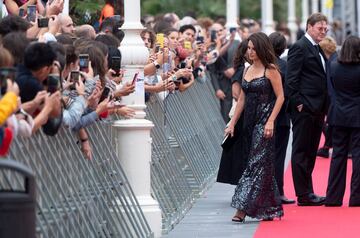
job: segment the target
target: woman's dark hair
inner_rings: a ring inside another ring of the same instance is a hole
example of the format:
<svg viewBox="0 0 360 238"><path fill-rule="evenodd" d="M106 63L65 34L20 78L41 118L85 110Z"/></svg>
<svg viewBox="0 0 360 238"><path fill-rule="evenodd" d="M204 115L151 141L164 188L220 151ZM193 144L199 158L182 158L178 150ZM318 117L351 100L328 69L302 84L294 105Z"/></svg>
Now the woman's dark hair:
<svg viewBox="0 0 360 238"><path fill-rule="evenodd" d="M4 36L11 32L23 32L25 33L31 26L31 24L25 20L18 16L14 15L9 15L0 20L0 35L3 36Z"/></svg>
<svg viewBox="0 0 360 238"><path fill-rule="evenodd" d="M178 32L178 30L172 27L171 28L165 29L164 33L165 33L166 36L168 36L173 32Z"/></svg>
<svg viewBox="0 0 360 238"><path fill-rule="evenodd" d="M360 38L355 36L349 36L344 42L341 49L340 53L338 57L338 62L342 64L359 64L360 62Z"/></svg>
<svg viewBox="0 0 360 238"><path fill-rule="evenodd" d="M72 63L76 63L76 61L77 61L79 57L76 51L76 48L72 45L65 45L64 48L65 46L66 58L66 66L68 66Z"/></svg>
<svg viewBox="0 0 360 238"><path fill-rule="evenodd" d="M24 61L24 55L26 47L30 44L30 42L25 33L21 32L12 32L8 34L2 39L2 41L3 47L10 51L14 59L14 61L15 65L22 64Z"/></svg>
<svg viewBox="0 0 360 238"><path fill-rule="evenodd" d="M258 33L254 33L249 36L248 40L252 42L254 46L254 48L259 59L265 67L266 68L273 68L272 64L276 65L276 58L274 50L270 41L268 37L265 33L261 32L256 32Z"/></svg>
<svg viewBox="0 0 360 238"><path fill-rule="evenodd" d="M246 55L248 44L248 40L246 39L242 41L237 49L237 51L234 57L234 68L236 69L245 64L246 59Z"/></svg>
<svg viewBox="0 0 360 238"><path fill-rule="evenodd" d="M98 41L103 43L109 47L111 46L116 48L120 46L120 42L116 37L109 33L105 34L99 34L95 39L95 41Z"/></svg>
<svg viewBox="0 0 360 238"><path fill-rule="evenodd" d="M79 54L88 54L89 56L89 60L91 61L91 65L94 71L94 76L99 75L102 85L103 87L105 84L105 80L106 70L107 70L105 66L105 55L104 55L102 50L94 44L90 44L86 46L82 45L78 50Z"/></svg>
<svg viewBox="0 0 360 238"><path fill-rule="evenodd" d="M52 49L55 53L56 55L56 60L60 63L61 69L61 71L65 68L66 64L66 51L65 47L61 44L57 42L53 41L47 43Z"/></svg>
<svg viewBox="0 0 360 238"><path fill-rule="evenodd" d="M72 35L68 33L63 33L61 34L56 36L56 38L57 42L62 44L65 45L73 45L74 40L73 39L73 35Z"/></svg>
<svg viewBox="0 0 360 238"><path fill-rule="evenodd" d="M282 34L279 32L274 32L269 35L269 39L272 45L276 56L279 57L283 53L286 48L287 44L286 39L283 34Z"/></svg>

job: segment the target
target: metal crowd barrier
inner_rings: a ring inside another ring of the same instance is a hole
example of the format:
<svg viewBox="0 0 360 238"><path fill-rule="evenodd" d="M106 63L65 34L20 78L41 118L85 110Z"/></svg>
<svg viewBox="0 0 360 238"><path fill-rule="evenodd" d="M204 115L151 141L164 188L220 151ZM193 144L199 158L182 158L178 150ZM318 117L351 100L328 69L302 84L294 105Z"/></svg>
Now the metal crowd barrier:
<svg viewBox="0 0 360 238"><path fill-rule="evenodd" d="M154 237L148 225L137 201L126 178L111 144L111 123L100 122L88 129L93 145L93 157L91 161L84 159L77 143L77 136L68 130L63 128L55 137L49 137L39 133L29 139L16 139L12 145L10 158L17 160L32 168L36 174L37 190L37 237L57 237L61 238L84 237ZM20 178L5 171L0 171L0 188L11 189L22 188Z"/></svg>
<svg viewBox="0 0 360 238"><path fill-rule="evenodd" d="M163 233L170 231L183 217L203 191L213 184L217 171L221 154L221 149L220 145L225 125L220 113L219 103L215 96L211 83L208 79L204 84L198 83L183 93L169 94L164 101L159 96L153 95L147 104L147 118L155 124L151 136L153 140L151 176L152 191L161 208L163 216Z"/></svg>
<svg viewBox="0 0 360 238"><path fill-rule="evenodd" d="M122 169L114 149L113 144L111 121L102 121L87 129L91 139L93 151L93 157L91 161L84 159L79 147L76 143L77 136L63 127L55 137L49 137L39 133L29 139L16 139L13 143L9 157L30 167L36 173L37 191L37 237L152 237L153 235L147 223ZM163 233L168 232L181 220L197 199L213 183L217 170L221 151L220 144L225 124L220 114L219 103L215 97L211 82L207 80L205 84L197 83L184 93L171 94L164 100L160 99L157 95L153 95L147 105L147 118L156 124L151 133L153 140L152 148L151 179L152 193L159 203L163 217ZM23 188L21 177L0 170L0 189L15 190Z"/></svg>

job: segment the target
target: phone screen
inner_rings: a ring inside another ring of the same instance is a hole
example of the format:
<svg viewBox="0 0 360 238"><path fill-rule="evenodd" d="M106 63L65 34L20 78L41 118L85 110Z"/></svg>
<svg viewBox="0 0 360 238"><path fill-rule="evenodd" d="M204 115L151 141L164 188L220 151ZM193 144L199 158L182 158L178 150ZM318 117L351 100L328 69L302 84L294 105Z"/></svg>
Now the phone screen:
<svg viewBox="0 0 360 238"><path fill-rule="evenodd" d="M38 28L46 28L48 27L49 19L50 18L38 18Z"/></svg>
<svg viewBox="0 0 360 238"><path fill-rule="evenodd" d="M51 94L56 92L56 91L60 89L60 77L57 75L49 75L47 81L47 91L51 93Z"/></svg>
<svg viewBox="0 0 360 238"><path fill-rule="evenodd" d="M4 80L9 79L11 79L9 80L14 81L15 79L16 69L12 67L4 67L0 68L0 77L6 79Z"/></svg>
<svg viewBox="0 0 360 238"><path fill-rule="evenodd" d="M236 27L232 27L229 29L230 33L236 32L235 31L238 29Z"/></svg>
<svg viewBox="0 0 360 238"><path fill-rule="evenodd" d="M87 54L80 54L79 57L79 63L80 69L81 71L86 70L88 69L89 59L89 55Z"/></svg>
<svg viewBox="0 0 360 238"><path fill-rule="evenodd" d="M20 17L24 17L25 15L25 9L23 8L19 8L19 15Z"/></svg>
<svg viewBox="0 0 360 238"><path fill-rule="evenodd" d="M210 34L211 40L213 42L217 41L216 40L216 36L217 32L214 30L212 30Z"/></svg>
<svg viewBox="0 0 360 238"><path fill-rule="evenodd" d="M76 88L76 83L79 81L80 75L79 71L71 71L70 76L70 82L72 82L71 87L70 85L70 90L75 90Z"/></svg>
<svg viewBox="0 0 360 238"><path fill-rule="evenodd" d="M196 39L197 42L201 44L202 43L204 43L204 37L202 36L198 36Z"/></svg>
<svg viewBox="0 0 360 238"><path fill-rule="evenodd" d="M35 22L36 20L36 5L29 5L27 8L27 20L30 22Z"/></svg>
<svg viewBox="0 0 360 238"><path fill-rule="evenodd" d="M104 100L109 97L110 92L110 88L106 87L105 87L100 98L99 102L103 101Z"/></svg>
<svg viewBox="0 0 360 238"><path fill-rule="evenodd" d="M121 63L121 58L116 56L115 56L111 58L112 62L111 63L111 70L112 68L115 72L114 76L118 76L120 75Z"/></svg>

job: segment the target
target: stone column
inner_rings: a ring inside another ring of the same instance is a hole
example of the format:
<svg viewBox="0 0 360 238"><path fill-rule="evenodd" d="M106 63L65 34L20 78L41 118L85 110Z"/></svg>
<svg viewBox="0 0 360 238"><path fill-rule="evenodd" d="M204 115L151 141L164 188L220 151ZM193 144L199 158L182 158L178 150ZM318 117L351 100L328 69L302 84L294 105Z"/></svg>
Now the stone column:
<svg viewBox="0 0 360 238"><path fill-rule="evenodd" d="M312 9L311 7L312 11L310 12L314 13L319 12L319 0L313 0L311 1L311 5Z"/></svg>
<svg viewBox="0 0 360 238"><path fill-rule="evenodd" d="M118 120L113 124L117 155L144 214L147 221L156 238L161 236L162 220L161 211L158 203L151 195L150 167L151 159L151 141L150 132L154 125L151 121L144 119L146 115L144 111L145 108L143 72L144 66L147 62L149 53L140 36L140 33L144 28L140 22L140 0L124 0L124 23L121 29L125 32L125 36L119 48L122 56L122 65L126 72L124 76L124 83L132 81L133 77L136 72L140 72L139 77L136 83L135 92L127 97L123 97L122 101L129 107L135 109L136 113L134 119L122 120Z"/></svg>
<svg viewBox="0 0 360 238"><path fill-rule="evenodd" d="M273 1L271 0L262 0L261 3L262 24L262 31L268 35L274 32L273 10Z"/></svg>
<svg viewBox="0 0 360 238"><path fill-rule="evenodd" d="M226 17L227 21L226 26L228 29L232 27L238 27L238 23L237 21L239 17L239 7L238 0L226 0Z"/></svg>
<svg viewBox="0 0 360 238"><path fill-rule="evenodd" d="M288 0L288 28L290 29L291 35L291 43L293 43L296 41L296 37L297 27L298 29L296 22L295 3L295 0Z"/></svg>
<svg viewBox="0 0 360 238"><path fill-rule="evenodd" d="M309 16L309 0L302 0L302 21L301 26L305 31L306 27L306 23Z"/></svg>

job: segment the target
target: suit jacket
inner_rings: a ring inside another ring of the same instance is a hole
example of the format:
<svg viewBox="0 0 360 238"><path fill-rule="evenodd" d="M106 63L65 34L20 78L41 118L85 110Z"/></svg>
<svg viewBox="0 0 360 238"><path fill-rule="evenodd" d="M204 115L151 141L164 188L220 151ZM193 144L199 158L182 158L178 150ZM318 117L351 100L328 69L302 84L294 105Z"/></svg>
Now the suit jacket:
<svg viewBox="0 0 360 238"><path fill-rule="evenodd" d="M240 43L238 42L240 41L234 41L229 47L225 54L221 56L216 60L214 64L209 65L208 68L210 75L215 90L216 92L219 88L220 89L228 96L227 98L228 100L232 100L232 96L231 87L232 84L231 79L229 79L225 76L223 72L229 68L233 66L233 58L237 48Z"/></svg>
<svg viewBox="0 0 360 238"><path fill-rule="evenodd" d="M289 126L290 128L290 118L289 114L286 110L288 98L287 95L285 88L285 80L287 69L287 64L285 60L278 58L277 57L277 62L280 72L282 83L284 90L285 101L277 117L276 121L276 125L279 126Z"/></svg>
<svg viewBox="0 0 360 238"><path fill-rule="evenodd" d="M341 64L334 60L331 65L330 79L334 88L333 89L333 93L331 97L332 101L330 106L327 120L329 124L335 126L353 127L360 128L360 64L353 65L349 65Z"/></svg>
<svg viewBox="0 0 360 238"><path fill-rule="evenodd" d="M296 110L296 106L303 104L303 110L307 111L314 114L322 114L326 113L327 97L327 92L326 73L322 64L321 58L317 50L307 38L304 36L294 44L289 50L287 64L286 84L286 88L289 98L289 110ZM326 57L320 48L320 52L325 60L326 62Z"/></svg>

